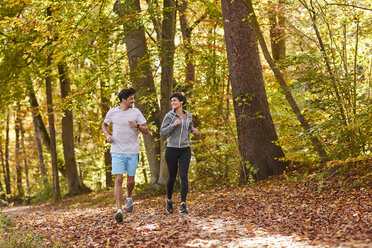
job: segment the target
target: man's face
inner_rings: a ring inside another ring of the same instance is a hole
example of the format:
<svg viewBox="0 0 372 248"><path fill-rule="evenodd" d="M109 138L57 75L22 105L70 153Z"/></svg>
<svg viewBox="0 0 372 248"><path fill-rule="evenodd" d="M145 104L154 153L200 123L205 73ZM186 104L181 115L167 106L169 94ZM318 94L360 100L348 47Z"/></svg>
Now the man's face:
<svg viewBox="0 0 372 248"><path fill-rule="evenodd" d="M135 103L134 96L135 95L132 95L130 96L126 99L123 98L122 100L123 104L129 107L133 107L134 101Z"/></svg>

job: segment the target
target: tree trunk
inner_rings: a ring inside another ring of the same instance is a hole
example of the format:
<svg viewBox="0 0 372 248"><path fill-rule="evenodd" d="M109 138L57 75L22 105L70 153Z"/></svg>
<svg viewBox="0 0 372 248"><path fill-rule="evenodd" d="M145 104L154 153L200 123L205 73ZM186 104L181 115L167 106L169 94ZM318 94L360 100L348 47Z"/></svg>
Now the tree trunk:
<svg viewBox="0 0 372 248"><path fill-rule="evenodd" d="M191 40L192 28L189 26L186 14L186 12L188 4L187 0L181 0L179 6L178 5L180 24L181 30L185 55L186 69L185 67L186 74L185 81L185 85L184 89L179 89L186 92L192 88L192 84L195 80L195 68L193 56L194 51L191 45Z"/></svg>
<svg viewBox="0 0 372 248"><path fill-rule="evenodd" d="M174 0L164 0L163 5L163 14L162 31L162 35L160 43L160 56L161 54L160 64L162 69L161 78L161 96L160 100L161 114L161 119L163 119L167 112L169 112L171 108L169 99L172 93L173 89L173 77L174 69L173 71L175 46L174 42L175 32L175 20L176 6ZM166 147L166 137L162 135L161 140L161 156L160 173L158 181L159 185L166 185L169 177L167 165L164 156L165 151Z"/></svg>
<svg viewBox="0 0 372 248"><path fill-rule="evenodd" d="M65 107L64 112L62 119L62 138L64 154L65 166L66 170L67 190L67 196L71 196L80 194L86 192L91 191L85 186L84 186L78 174L77 166L75 158L74 147L73 121L73 115L72 111ZM70 81L67 75L68 71L65 64L61 63L58 66L59 77L61 92L61 98L66 99L70 91Z"/></svg>
<svg viewBox="0 0 372 248"><path fill-rule="evenodd" d="M24 136L25 132L23 126L22 120L20 117L20 123L19 121L20 126L21 138L22 151L23 155L23 159L25 171L26 178L27 194L29 197L30 195L30 185L29 181L28 166L28 158L25 147L25 138Z"/></svg>
<svg viewBox="0 0 372 248"><path fill-rule="evenodd" d="M35 128L35 124L39 134L39 140L41 136L41 138L44 144L50 153L51 149L51 143L49 135L46 127L42 118L39 110L39 106L33 87L31 80L28 84L29 96L30 105L32 112L33 119L34 125L34 130ZM61 174L65 177L66 177L66 171L64 167L58 165L58 169ZM63 159L61 158L57 158L57 162L59 161L63 161ZM40 158L40 153L39 155L39 160ZM62 162L59 163L62 164Z"/></svg>
<svg viewBox="0 0 372 248"><path fill-rule="evenodd" d="M282 12L283 8L283 0L279 0L277 5L275 4L271 4L270 6L271 8L269 12L270 30L270 36L271 44L272 56L274 60L279 60L284 58L286 53L285 38L285 19Z"/></svg>
<svg viewBox="0 0 372 248"><path fill-rule="evenodd" d="M5 179L6 188L6 192L8 195L11 194L10 176L9 157L9 132L10 126L9 119L10 111L8 108L7 112L6 127L6 133L5 152L5 166L6 172L5 176L6 180Z"/></svg>
<svg viewBox="0 0 372 248"><path fill-rule="evenodd" d="M128 35L125 41L130 68L132 81L137 91L136 96L137 98L136 105L144 115L148 122L156 126L159 131L160 123L159 109L153 76L152 76L146 39L143 25L136 22L134 17L134 22L130 24L125 22L124 26L125 30ZM160 165L159 161L160 153L160 143L159 145L160 136L158 130L149 135L144 135L145 148L151 174L150 184L154 187L156 187L160 172ZM141 11L139 0L135 0L131 1L127 1L124 5L120 1L116 1L114 8L114 10L120 17L124 17L126 15L132 15Z"/></svg>
<svg viewBox="0 0 372 248"><path fill-rule="evenodd" d="M22 158L21 160L20 143L20 107L18 102L18 108L16 113L15 128L15 153L16 173L16 178L17 184L18 196L24 196L24 192L22 184L22 168L21 164Z"/></svg>
<svg viewBox="0 0 372 248"><path fill-rule="evenodd" d="M313 145L315 150L318 154L322 162L326 162L328 160L327 155L320 141L316 136L312 135L310 131L311 127L309 123L299 108L282 74L271 57L262 34L256 17L254 11L251 0L242 0L245 6L247 7L250 18L250 21L254 28L258 37L264 56L271 68L277 80L280 85L285 96L294 113L301 124L303 128L307 133Z"/></svg>
<svg viewBox="0 0 372 248"><path fill-rule="evenodd" d="M113 183L111 171L112 168L111 163L111 154L109 149L106 149L104 153L104 158L105 174L106 188L110 188L113 187ZM101 98L101 116L104 120L107 113L109 110L109 98L108 100L106 96L105 98L105 90L106 86L104 81L103 83L102 79L100 82Z"/></svg>
<svg viewBox="0 0 372 248"><path fill-rule="evenodd" d="M236 1L222 0L222 9L224 24L225 38L231 81L239 144L239 149L245 163L249 162L257 171L254 177L258 180L265 179L272 175L277 175L282 173L285 167L285 163L277 159L285 157L281 147L275 144L278 139L272 120L269 109L262 72L262 68L258 52L257 39L254 29L246 18L248 15L247 9L241 1ZM246 165L242 171L243 178L243 182L247 181L246 173Z"/></svg>
<svg viewBox="0 0 372 248"><path fill-rule="evenodd" d="M46 170L44 160L43 151L41 142L40 137L40 132L38 126L38 121L36 117L37 113L36 114L35 109L32 108L32 104L31 107L31 108L33 120L33 126L35 135L34 136L35 141L37 149L39 164L40 171L41 175L44 185L47 185L48 181L47 171ZM48 134L49 146L49 152L50 150L50 139ZM30 100L31 102L31 98L30 96Z"/></svg>
<svg viewBox="0 0 372 248"><path fill-rule="evenodd" d="M1 141L3 140L1 138L0 140L0 151L1 161L3 173L4 179L4 184L6 187L6 182L7 180L5 166L4 155ZM4 191L4 189L1 185L1 191Z"/></svg>
<svg viewBox="0 0 372 248"><path fill-rule="evenodd" d="M49 129L50 137L50 149L52 165L53 188L53 199L55 203L61 201L61 196L59 183L58 170L58 163L56 145L56 136L54 118L53 100L52 91L51 78L50 78L52 59L52 55L50 52L47 56L47 67L45 80L46 86L47 106L48 106L47 110L48 114ZM51 9L50 6L47 10L48 17L51 17Z"/></svg>

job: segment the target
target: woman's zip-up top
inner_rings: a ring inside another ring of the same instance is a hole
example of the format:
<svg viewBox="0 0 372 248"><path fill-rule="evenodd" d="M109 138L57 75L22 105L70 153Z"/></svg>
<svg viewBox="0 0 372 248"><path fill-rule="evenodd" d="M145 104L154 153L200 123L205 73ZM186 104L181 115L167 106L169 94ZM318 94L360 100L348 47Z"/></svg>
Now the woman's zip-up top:
<svg viewBox="0 0 372 248"><path fill-rule="evenodd" d="M170 110L165 116L162 124L160 130L160 136L168 135L167 142L167 147L180 148L184 148L190 146L190 138L189 133L191 133L194 128L192 122L192 114L187 111L183 109L184 115L185 113L183 120L176 114L175 110ZM177 127L173 124L178 118L181 122Z"/></svg>

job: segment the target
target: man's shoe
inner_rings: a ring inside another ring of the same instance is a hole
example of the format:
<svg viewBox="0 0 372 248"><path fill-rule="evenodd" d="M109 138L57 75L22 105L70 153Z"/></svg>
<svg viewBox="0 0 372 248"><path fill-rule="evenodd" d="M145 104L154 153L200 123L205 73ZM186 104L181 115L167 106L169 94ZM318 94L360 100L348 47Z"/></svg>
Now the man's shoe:
<svg viewBox="0 0 372 248"><path fill-rule="evenodd" d="M132 198L126 198L126 212L132 212L133 210L133 203Z"/></svg>
<svg viewBox="0 0 372 248"><path fill-rule="evenodd" d="M174 212L173 205L172 206L172 201L169 201L168 199L164 200L166 201L166 211L171 214Z"/></svg>
<svg viewBox="0 0 372 248"><path fill-rule="evenodd" d="M119 210L118 211L115 215L115 220L118 222L123 222L123 214L121 209Z"/></svg>
<svg viewBox="0 0 372 248"><path fill-rule="evenodd" d="M188 213L188 211L186 207L186 204L184 203L183 202L180 206L179 214L180 213L186 213L184 214Z"/></svg>

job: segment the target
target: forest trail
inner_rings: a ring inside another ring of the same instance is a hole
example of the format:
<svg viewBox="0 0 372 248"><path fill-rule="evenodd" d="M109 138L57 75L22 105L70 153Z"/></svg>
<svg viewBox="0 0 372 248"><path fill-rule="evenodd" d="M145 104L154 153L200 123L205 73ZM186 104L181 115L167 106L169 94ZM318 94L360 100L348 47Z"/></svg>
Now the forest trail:
<svg viewBox="0 0 372 248"><path fill-rule="evenodd" d="M96 193L67 199L58 204L49 203L29 206L23 206L5 209L1 212L13 218L20 230L32 231L46 238L46 242L63 242L69 247L371 247L371 234L372 206L370 190L362 188L357 190L339 191L323 186L322 191L316 191L316 185L308 182L266 186L223 189L204 191L190 191L188 205L190 213L186 215L175 213L171 215L165 212L164 196L134 196L134 212L124 214L124 222L119 224L114 221L113 216L115 212L112 192ZM175 207L178 207L176 199L180 196L174 195Z"/></svg>

